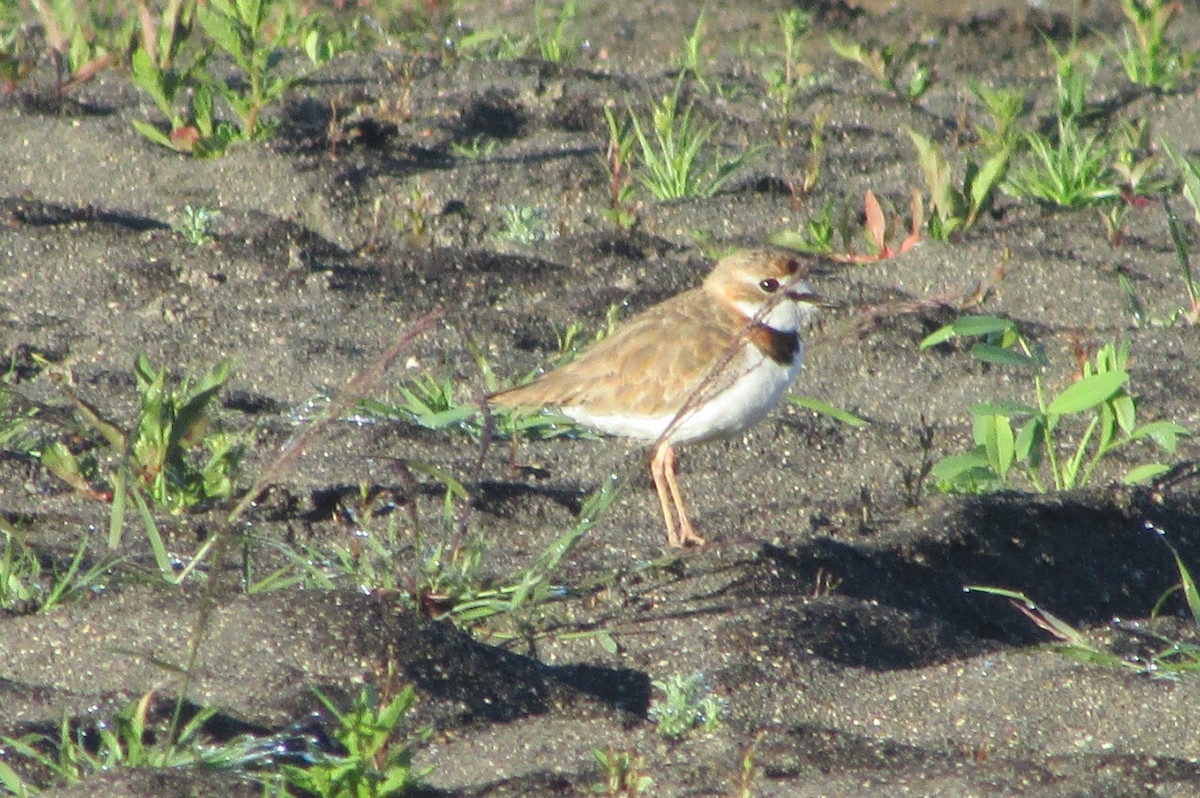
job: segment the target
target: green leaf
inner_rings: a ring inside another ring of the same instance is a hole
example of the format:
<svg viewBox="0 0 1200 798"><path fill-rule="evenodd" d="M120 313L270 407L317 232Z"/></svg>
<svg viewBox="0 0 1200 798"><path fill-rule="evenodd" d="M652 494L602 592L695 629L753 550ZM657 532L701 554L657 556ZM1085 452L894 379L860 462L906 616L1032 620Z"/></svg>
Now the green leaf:
<svg viewBox="0 0 1200 798"><path fill-rule="evenodd" d="M144 49L140 48L131 56L132 76L134 84L150 95L164 115L170 117L172 113L171 104L166 92L163 72Z"/></svg>
<svg viewBox="0 0 1200 798"><path fill-rule="evenodd" d="M970 353L974 358L982 362L1030 368L1035 368L1039 365L1036 360L1025 354L1011 348L989 344L980 343L972 346Z"/></svg>
<svg viewBox="0 0 1200 798"><path fill-rule="evenodd" d="M1047 409L1048 415L1061 415L1082 412L1106 401L1116 393L1129 379L1129 374L1123 370L1093 375L1080 380L1067 388L1051 401Z"/></svg>
<svg viewBox="0 0 1200 798"><path fill-rule="evenodd" d="M1132 469L1125 474L1122 479L1123 483L1128 485L1141 484L1151 481L1169 472L1171 467L1161 463L1147 463L1138 466Z"/></svg>
<svg viewBox="0 0 1200 798"><path fill-rule="evenodd" d="M990 316L965 316L952 324L957 334L965 336L979 336L1016 330L1016 325L1012 320Z"/></svg>
<svg viewBox="0 0 1200 798"><path fill-rule="evenodd" d="M1041 439L1040 435L1042 428L1043 418L1039 415L1035 415L1020 431L1014 444L1014 455L1017 461L1028 463L1030 469L1036 470L1040 462L1040 450L1036 448Z"/></svg>
<svg viewBox="0 0 1200 798"><path fill-rule="evenodd" d="M1001 415L984 416L983 421L985 425L984 436L984 443L991 468L1002 481L1006 480L1007 474L1012 465L1014 453L1014 436L1009 418Z"/></svg>
<svg viewBox="0 0 1200 798"><path fill-rule="evenodd" d="M1162 420L1149 423L1138 428L1131 433L1130 437L1135 440L1150 437L1159 448L1169 453L1175 453L1179 437L1191 436L1191 432L1188 428L1171 421Z"/></svg>
<svg viewBox="0 0 1200 798"><path fill-rule="evenodd" d="M1115 415L1117 424L1126 435L1131 435L1136 425L1136 407L1133 398L1127 395L1115 397L1110 404L1112 410Z"/></svg>
<svg viewBox="0 0 1200 798"><path fill-rule="evenodd" d="M788 401L797 406L806 408L820 414L828 416L840 422L856 428L865 427L869 422L862 418L857 416L850 412L813 398L791 395L787 395Z"/></svg>
<svg viewBox="0 0 1200 798"><path fill-rule="evenodd" d="M975 217L985 206L992 194L996 185L1002 180L1007 169L1010 152L1007 148L998 152L986 161L969 185L971 210L969 219L972 223Z"/></svg>
<svg viewBox="0 0 1200 798"><path fill-rule="evenodd" d="M218 46L234 58L235 62L246 72L251 72L251 66L243 51L242 39L239 30L230 17L213 11L202 5L197 8L197 15L203 28Z"/></svg>
<svg viewBox="0 0 1200 798"><path fill-rule="evenodd" d="M967 316L941 328L923 339L919 346L920 349L925 349L950 339L956 336L980 336L1017 330L1014 321L990 316Z"/></svg>
<svg viewBox="0 0 1200 798"><path fill-rule="evenodd" d="M141 120L132 120L131 124L136 131L146 138L155 143L173 150L177 150L169 136L152 124Z"/></svg>
<svg viewBox="0 0 1200 798"><path fill-rule="evenodd" d="M931 476L940 481L953 481L964 473L977 469L990 470L985 450L981 447L971 452L946 457L936 463L930 471Z"/></svg>

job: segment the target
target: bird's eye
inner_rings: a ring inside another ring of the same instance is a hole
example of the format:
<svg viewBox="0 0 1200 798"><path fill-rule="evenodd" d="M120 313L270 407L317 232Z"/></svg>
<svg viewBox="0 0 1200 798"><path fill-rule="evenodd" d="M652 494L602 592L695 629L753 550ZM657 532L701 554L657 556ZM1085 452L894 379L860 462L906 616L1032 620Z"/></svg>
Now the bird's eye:
<svg viewBox="0 0 1200 798"><path fill-rule="evenodd" d="M767 293L773 293L779 288L780 284L778 280L773 278L768 278L760 281L759 285L760 289Z"/></svg>

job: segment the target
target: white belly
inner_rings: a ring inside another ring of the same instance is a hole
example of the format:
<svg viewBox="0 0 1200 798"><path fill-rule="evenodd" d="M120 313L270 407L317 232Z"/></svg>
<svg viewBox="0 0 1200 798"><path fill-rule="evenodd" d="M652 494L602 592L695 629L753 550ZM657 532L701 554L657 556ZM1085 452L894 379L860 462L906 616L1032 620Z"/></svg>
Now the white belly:
<svg viewBox="0 0 1200 798"><path fill-rule="evenodd" d="M763 418L777 403L799 372L803 358L803 349L799 347L791 365L782 365L764 356L754 347L749 345L740 359L736 359L726 367L741 374L732 385L714 396L699 396L677 421L678 409L655 416L638 416L615 414L595 414L582 407L562 407L559 412L577 422L607 434L652 441L660 439L670 425L670 431L665 438L673 443L691 443L736 433L746 429Z"/></svg>

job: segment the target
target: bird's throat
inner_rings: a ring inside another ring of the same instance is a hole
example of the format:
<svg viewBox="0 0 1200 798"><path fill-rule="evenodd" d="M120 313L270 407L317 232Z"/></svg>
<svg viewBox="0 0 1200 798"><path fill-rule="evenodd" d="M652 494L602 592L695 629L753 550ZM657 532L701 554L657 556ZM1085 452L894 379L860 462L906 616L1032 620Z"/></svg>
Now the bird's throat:
<svg viewBox="0 0 1200 798"><path fill-rule="evenodd" d="M786 332L775 329L766 324L760 322L753 325L747 335L749 339L760 351L766 357L783 366L791 366L794 362L800 347L799 333L795 331Z"/></svg>

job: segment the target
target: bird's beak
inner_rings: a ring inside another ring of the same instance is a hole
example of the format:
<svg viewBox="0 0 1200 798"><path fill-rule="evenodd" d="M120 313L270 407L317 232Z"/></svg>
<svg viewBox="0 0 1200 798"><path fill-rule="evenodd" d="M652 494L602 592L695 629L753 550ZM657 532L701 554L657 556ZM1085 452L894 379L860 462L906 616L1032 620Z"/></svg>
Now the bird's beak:
<svg viewBox="0 0 1200 798"><path fill-rule="evenodd" d="M788 291L786 295L790 299L797 302L801 302L821 308L830 309L834 309L844 307L844 303L833 300L827 299L819 294L810 292Z"/></svg>

